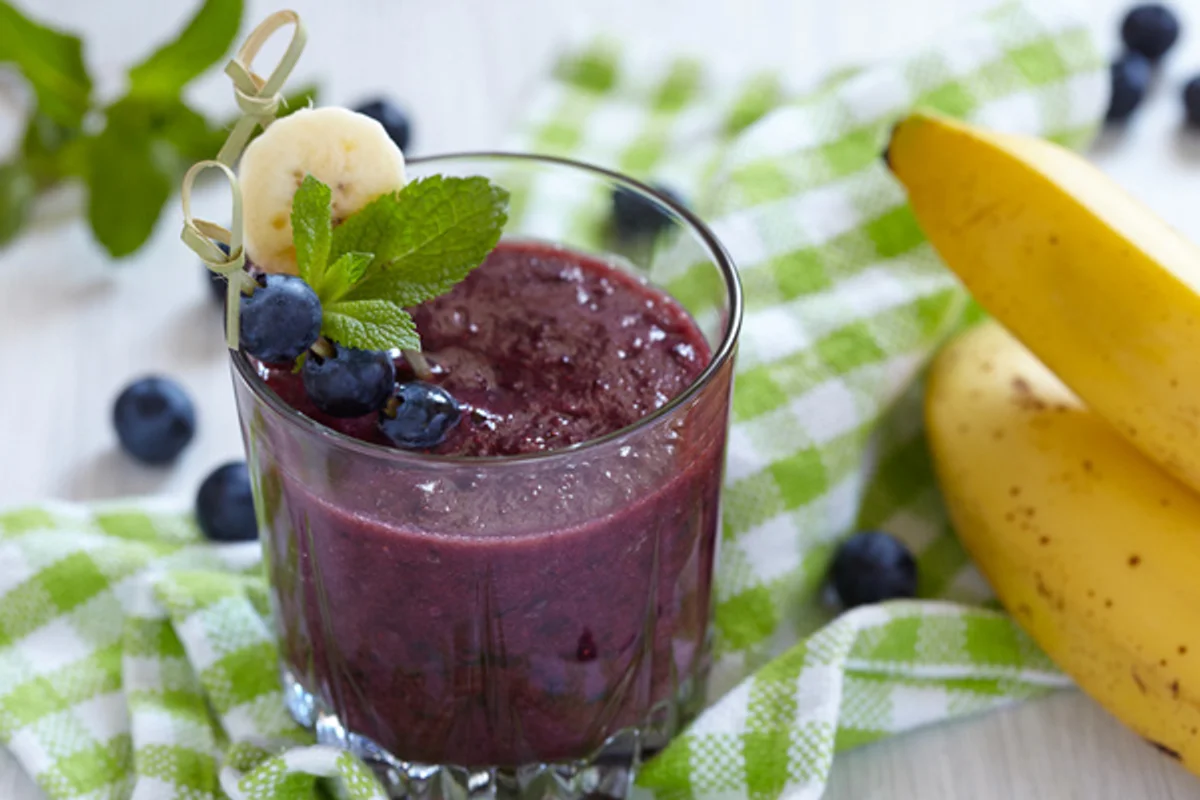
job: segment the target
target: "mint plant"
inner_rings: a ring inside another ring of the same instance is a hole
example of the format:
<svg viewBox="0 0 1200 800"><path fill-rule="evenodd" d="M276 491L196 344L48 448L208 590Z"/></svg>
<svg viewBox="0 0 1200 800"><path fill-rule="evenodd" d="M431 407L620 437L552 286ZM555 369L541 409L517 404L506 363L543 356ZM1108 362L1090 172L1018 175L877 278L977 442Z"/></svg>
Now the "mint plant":
<svg viewBox="0 0 1200 800"><path fill-rule="evenodd" d="M127 93L106 106L97 102L85 63L83 42L78 36L51 28L24 15L6 0L0 0L0 64L15 67L30 85L34 103L16 154L0 167L0 246L21 233L37 195L67 181L80 181L87 191L87 217L94 237L113 258L135 253L149 238L165 204L188 165L217 151L227 136L228 122L213 122L182 99L185 87L226 55L241 26L244 0L206 0L178 35L129 69ZM288 109L307 106L316 93L310 86L287 97Z"/></svg>

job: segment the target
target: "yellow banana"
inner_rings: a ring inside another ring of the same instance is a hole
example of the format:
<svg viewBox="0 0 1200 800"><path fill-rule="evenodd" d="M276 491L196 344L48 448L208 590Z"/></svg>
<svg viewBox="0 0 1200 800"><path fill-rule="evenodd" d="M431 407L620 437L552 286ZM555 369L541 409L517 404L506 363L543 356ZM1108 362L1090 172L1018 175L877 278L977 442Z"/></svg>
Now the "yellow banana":
<svg viewBox="0 0 1200 800"><path fill-rule="evenodd" d="M904 119L894 131L887 154L891 168L905 186L918 222L941 256L987 310L1004 324L1092 408L1152 459L1200 491L1200 340L1200 251L1078 155L1045 141L984 131L935 116L917 114Z"/></svg>
<svg viewBox="0 0 1200 800"><path fill-rule="evenodd" d="M1053 660L1088 693L1129 726L1200 775L1200 498L1143 456L1090 410L1021 344L996 323L990 321L962 335L937 356L927 388L925 421L939 481L958 535L1007 608Z"/></svg>

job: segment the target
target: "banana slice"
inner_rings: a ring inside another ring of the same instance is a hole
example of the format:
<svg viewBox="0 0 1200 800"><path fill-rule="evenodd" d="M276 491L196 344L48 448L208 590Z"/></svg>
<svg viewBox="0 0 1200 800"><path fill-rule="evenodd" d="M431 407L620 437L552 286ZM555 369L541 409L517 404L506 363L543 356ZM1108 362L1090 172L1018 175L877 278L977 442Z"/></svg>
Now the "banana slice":
<svg viewBox="0 0 1200 800"><path fill-rule="evenodd" d="M240 160L239 175L243 196L245 248L250 259L264 271L296 273L291 217L293 194L308 173L329 186L332 192L332 213L335 224L383 194L401 188L405 182L404 156L379 122L369 117L337 106L300 110L275 122L246 148Z"/></svg>

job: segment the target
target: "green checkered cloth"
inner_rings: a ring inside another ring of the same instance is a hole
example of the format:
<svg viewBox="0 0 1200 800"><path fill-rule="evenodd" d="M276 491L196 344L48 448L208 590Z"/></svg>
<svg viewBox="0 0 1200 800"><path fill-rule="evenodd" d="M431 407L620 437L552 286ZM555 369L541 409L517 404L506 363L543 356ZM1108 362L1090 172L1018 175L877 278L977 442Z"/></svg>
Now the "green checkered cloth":
<svg viewBox="0 0 1200 800"><path fill-rule="evenodd" d="M134 506L88 507L48 503L0 512L0 737L50 798L164 800L168 798L258 800L314 798L319 777L336 777L336 786L355 800L385 797L370 770L348 753L311 745L311 736L288 717L280 691L275 646L267 620L266 590L257 543L215 547L204 542L189 515L163 503L141 502Z"/></svg>
<svg viewBox="0 0 1200 800"><path fill-rule="evenodd" d="M638 792L659 798L819 798L835 752L919 726L991 708L1066 685L1066 679L994 603L945 521L922 437L919 376L937 342L972 317L972 307L921 235L901 192L878 159L889 128L901 112L918 105L1075 145L1086 142L1102 112L1107 75L1080 21L1041 0L1035 5L1007 5L951 29L939 44L888 66L839 73L813 90L799 91L777 75L717 76L696 61L602 44L572 50L539 93L512 146L587 160L676 186L711 223L740 266L747 304L733 404L716 609L716 659L707 708L694 725L640 772ZM357 800L384 796L368 770L346 753L316 745L284 713L257 545L205 546L185 513L142 502L115 507L40 505L0 512L0 737L52 798L311 798L334 793ZM921 600L862 608L836 617L822 585L835 542L863 527L885 529L906 541L918 557ZM517 187L515 213L537 215L541 229L580 240L607 214L606 197L569 202L530 186ZM694 309L704 304L703 274L679 259L663 258L657 278Z"/></svg>

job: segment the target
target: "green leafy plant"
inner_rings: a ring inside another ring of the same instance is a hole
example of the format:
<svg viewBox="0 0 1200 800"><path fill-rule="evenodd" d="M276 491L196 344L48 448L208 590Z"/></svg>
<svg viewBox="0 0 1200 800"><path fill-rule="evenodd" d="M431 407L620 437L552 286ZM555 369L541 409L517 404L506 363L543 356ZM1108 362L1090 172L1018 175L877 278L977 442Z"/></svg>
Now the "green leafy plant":
<svg viewBox="0 0 1200 800"><path fill-rule="evenodd" d="M94 237L114 258L130 255L146 242L181 175L194 161L214 157L228 133L228 123L214 123L184 102L182 90L226 55L241 25L244 0L206 0L179 34L129 70L126 95L103 107L94 100L92 80L84 64L82 39L31 20L5 0L0 0L0 64L14 65L32 88L34 104L16 155L0 167L0 246L20 234L38 194L66 181L80 181L87 190L87 215ZM307 105L316 93L310 86L286 98L289 110Z"/></svg>
<svg viewBox="0 0 1200 800"><path fill-rule="evenodd" d="M323 307L322 335L349 348L420 351L420 340L413 320L406 309L448 292L482 261L498 242L507 218L509 192L482 177L459 178L435 175L409 183L399 191L381 196L333 228L330 187L308 174L294 195L291 219L299 274L315 291Z"/></svg>

